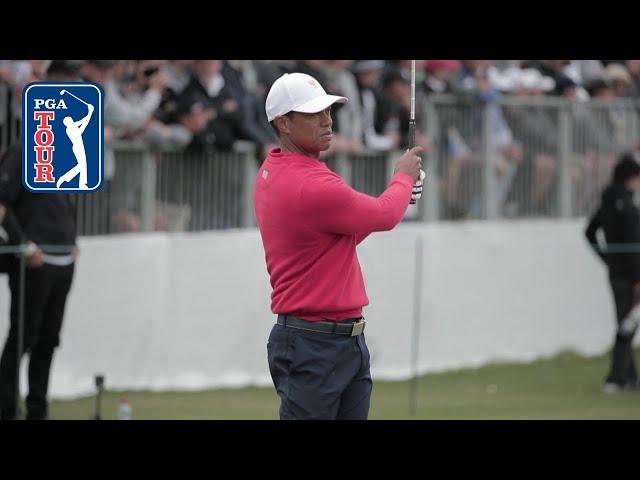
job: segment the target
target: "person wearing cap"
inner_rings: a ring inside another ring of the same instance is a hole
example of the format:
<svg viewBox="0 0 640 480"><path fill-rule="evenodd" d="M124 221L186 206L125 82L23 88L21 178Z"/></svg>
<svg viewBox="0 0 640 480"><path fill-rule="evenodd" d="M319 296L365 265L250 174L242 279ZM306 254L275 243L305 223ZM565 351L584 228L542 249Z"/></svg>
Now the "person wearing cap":
<svg viewBox="0 0 640 480"><path fill-rule="evenodd" d="M631 311L634 305L640 305L640 211L633 201L633 195L640 190L640 165L631 153L622 154L615 167L611 184L604 189L601 196L601 202L596 211L589 220L585 235L591 247L607 266L609 271L609 279L615 303L618 328L616 332L610 369L603 386L604 393L615 393L624 389L635 389L639 387L638 376L633 356L632 343L636 328L626 331L622 329L623 321ZM599 244L597 237L598 229L604 233L605 245L611 248L608 251Z"/></svg>
<svg viewBox="0 0 640 480"><path fill-rule="evenodd" d="M605 69L605 75L611 86L616 97L626 97L633 85L633 80L628 70L624 65L617 63L610 63Z"/></svg>
<svg viewBox="0 0 640 480"><path fill-rule="evenodd" d="M640 97L640 60L626 60L625 65L631 77L632 85L628 92L629 97L636 99Z"/></svg>
<svg viewBox="0 0 640 480"><path fill-rule="evenodd" d="M424 65L425 73L426 74L422 84L425 94L452 93L451 80L460 67L460 62L457 60L427 60Z"/></svg>
<svg viewBox="0 0 640 480"><path fill-rule="evenodd" d="M83 62L75 60L52 60L47 70L48 81L78 81L80 77L80 72Z"/></svg>
<svg viewBox="0 0 640 480"><path fill-rule="evenodd" d="M268 363L273 382L281 401L279 412L281 419L367 419L372 388L369 362L370 358L364 335L363 307L369 303L355 247L373 232L390 230L400 222L412 197L412 187L420 175L422 146L409 150L396 161L394 174L386 190L377 198L355 191L318 159L321 153L329 148L333 137L331 110L332 104L348 102L346 97L329 95L313 77L299 72L282 75L274 82L266 98L266 115L277 132L280 147L270 150L256 176L254 198L255 213L265 252L266 265L272 286L271 309L278 318L270 333L267 348Z"/></svg>

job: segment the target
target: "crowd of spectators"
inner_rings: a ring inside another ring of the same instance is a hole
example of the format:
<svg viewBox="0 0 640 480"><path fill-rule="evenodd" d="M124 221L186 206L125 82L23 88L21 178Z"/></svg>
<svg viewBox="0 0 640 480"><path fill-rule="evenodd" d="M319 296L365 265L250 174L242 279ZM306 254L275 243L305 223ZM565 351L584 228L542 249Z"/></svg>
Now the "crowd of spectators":
<svg viewBox="0 0 640 480"><path fill-rule="evenodd" d="M0 64L0 83L8 84L13 92L11 114L20 119L20 96L24 84L44 79L46 73L99 83L105 90L105 177L112 180L117 171L114 155L108 146L115 140L135 140L153 147L169 147L190 152L200 152L211 149L228 153L239 140L255 144L258 160L276 143L275 134L267 120L263 105L270 86L283 73L298 71L313 75L332 94L348 96L350 102L333 107L334 141L326 154L403 149L408 145L410 86L410 60L109 60L2 60ZM452 113L448 123L439 125L440 138L430 139L418 131L417 140L429 153L435 142L445 153L438 168L446 216L453 218L473 216L478 207L478 192L468 188L461 197L460 187L468 176L478 175L482 151L482 130L479 126L485 110L489 112L492 161L495 168L500 205L507 206L514 183L525 181L529 190L528 210L535 211L545 205L556 177L558 122L542 109L531 111L505 108L496 101L504 97L524 98L559 97L576 102L640 97L640 60L418 60L416 79L418 97L444 93L475 102L463 121ZM622 118L596 118L577 109L576 133L587 137L591 150L618 152L622 140L616 136ZM417 109L417 125L424 125L425 112Z"/></svg>

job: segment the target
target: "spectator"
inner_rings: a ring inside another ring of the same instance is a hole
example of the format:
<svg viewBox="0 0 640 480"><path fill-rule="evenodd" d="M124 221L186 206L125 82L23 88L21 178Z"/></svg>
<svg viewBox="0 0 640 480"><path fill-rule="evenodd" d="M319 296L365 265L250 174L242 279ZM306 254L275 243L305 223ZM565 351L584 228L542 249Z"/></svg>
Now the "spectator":
<svg viewBox="0 0 640 480"><path fill-rule="evenodd" d="M53 60L49 65L47 72L48 80L51 81L68 82L79 81L81 80L80 73L83 63L82 61L72 60Z"/></svg>
<svg viewBox="0 0 640 480"><path fill-rule="evenodd" d="M631 76L632 81L633 85L629 90L629 95L636 99L640 97L640 60L626 60L626 66Z"/></svg>
<svg viewBox="0 0 640 480"><path fill-rule="evenodd" d="M50 60L18 60L16 61L6 61L4 72L2 76L11 88L12 92L11 99L10 112L14 119L21 119L21 104L22 92L25 85L31 82L40 81L44 81Z"/></svg>
<svg viewBox="0 0 640 480"><path fill-rule="evenodd" d="M332 61L326 60L298 60L294 68L296 72L308 74L314 78L322 85L324 85L328 94L339 96L345 96L346 92L342 91L340 86L337 82L338 78L333 75L330 66ZM337 153L353 153L361 148L361 141L356 142L348 140L342 135L342 131L343 127L350 128L339 121L343 117L340 113L346 105L338 104L334 104L331 108L331 113L333 121L333 128L334 136L330 148L322 152L321 158L326 158ZM352 108L351 106L346 108Z"/></svg>
<svg viewBox="0 0 640 480"><path fill-rule="evenodd" d="M447 139L449 157L445 181L446 203L451 217L468 216L479 216L482 208L480 201L479 181L482 165L480 153L484 150L482 128L485 107L488 115L490 149L492 157L490 161L496 175L498 191L498 204L503 208L510 190L514 176L522 160L522 150L518 142L514 141L513 134L506 121L498 101L502 94L492 86L487 73L492 61L482 60L464 61L453 90L462 98L470 102L464 111L470 116L470 121L461 122L458 118L449 129ZM467 182L467 178L474 178L474 182ZM460 187L468 183L467 189Z"/></svg>
<svg viewBox="0 0 640 480"><path fill-rule="evenodd" d="M433 93L444 94L452 92L451 80L461 67L460 62L456 60L427 60L425 63L425 77L422 83L423 92L428 95Z"/></svg>
<svg viewBox="0 0 640 480"><path fill-rule="evenodd" d="M571 60L563 67L563 73L574 81L578 86L584 86L596 79L602 78L604 75L604 66L600 60Z"/></svg>
<svg viewBox="0 0 640 480"><path fill-rule="evenodd" d="M512 92L516 98L531 100L526 104L506 107L504 111L506 119L512 131L516 132L522 143L523 161L514 181L514 190L521 192L518 198L513 199L519 214L540 214L549 213L551 195L557 169L558 133L558 122L555 110L536 104L536 99L555 88L555 82L534 69L526 68L514 82Z"/></svg>
<svg viewBox="0 0 640 480"><path fill-rule="evenodd" d="M166 88L176 96L182 93L190 81L194 60L170 60L163 65L162 69L166 78Z"/></svg>
<svg viewBox="0 0 640 480"><path fill-rule="evenodd" d="M166 77L161 68L164 62L153 60L143 60L135 64L132 78L126 79L122 68L123 64L116 65L112 75L105 84L105 123L120 129L119 138L134 138L143 133L150 119L159 106L166 83ZM103 68L109 69L109 64L103 64Z"/></svg>
<svg viewBox="0 0 640 480"><path fill-rule="evenodd" d="M576 85L569 77L560 77L558 81L561 89L558 93L571 102L572 128L572 136L573 142L572 149L571 174L573 185L573 197L578 204L578 208L584 208L586 203L593 198L593 194L601 189L605 171L610 171L613 165L618 146L615 140L616 120L616 112L609 106L594 109L593 105L577 102ZM586 85L600 100L605 98L609 93L613 94L608 83L596 78Z"/></svg>
<svg viewBox="0 0 640 480"><path fill-rule="evenodd" d="M177 122L176 110L179 98L191 79L193 60L172 60L164 64L162 68L167 80L166 86L162 94L160 105L154 114L154 119L166 124L173 124Z"/></svg>
<svg viewBox="0 0 640 480"><path fill-rule="evenodd" d="M241 137L243 114L239 103L234 98L221 72L223 65L222 60L196 60L193 66L194 72L189 83L180 96L180 100L188 98L201 101L206 110L211 110L211 118L207 124L208 134L200 136L199 140L206 140L206 145L199 142L190 144L190 148L213 148L223 151L230 151L235 141Z"/></svg>
<svg viewBox="0 0 640 480"><path fill-rule="evenodd" d="M215 112L200 98L194 95L188 96L182 95L176 109L175 113L180 126L186 130L189 141L185 143L188 151L201 151L210 145L215 144L215 133L211 131L208 127L209 122L215 117Z"/></svg>
<svg viewBox="0 0 640 480"><path fill-rule="evenodd" d="M409 148L410 140L408 136L409 132L411 92L410 78L406 78L402 71L398 69L389 69L383 76L381 80L383 94L399 122L401 138L399 148L404 149ZM425 152L429 151L431 146L429 140L423 134L419 127L416 130L416 145L411 146L422 146ZM416 125L422 125L421 111L416 108Z"/></svg>
<svg viewBox="0 0 640 480"><path fill-rule="evenodd" d="M333 138L332 146L341 151L349 153L356 153L362 150L363 128L362 107L358 93L358 87L355 76L349 69L353 64L353 60L333 60L328 62L325 72L329 83L335 90L337 95L346 97L350 99L348 103L342 104L333 112L334 128L338 134Z"/></svg>
<svg viewBox="0 0 640 480"><path fill-rule="evenodd" d="M399 120L391 114L391 107L380 91L380 79L384 66L384 60L362 60L354 63L352 69L356 76L363 113L363 135L365 147L374 150L391 150L399 147L401 138Z"/></svg>
<svg viewBox="0 0 640 480"><path fill-rule="evenodd" d="M591 246L608 267L610 283L615 302L618 328L634 305L640 303L640 253L636 250L640 243L640 212L633 202L633 194L640 191L640 166L631 154L624 154L615 167L612 182L602 193L601 205L590 219L585 235ZM606 378L603 388L605 393L614 393L623 389L638 388L638 377L633 356L632 343L636 328L629 332L619 328L616 334L609 373ZM600 246L596 234L599 229L603 231L607 247L622 248L627 247L627 251L606 251Z"/></svg>
<svg viewBox="0 0 640 480"><path fill-rule="evenodd" d="M613 90L611 86L607 80L603 78L595 78L584 85L591 99L596 100L609 100L615 97Z"/></svg>
<svg viewBox="0 0 640 480"><path fill-rule="evenodd" d="M108 193L107 210L106 214L110 219L109 231L119 232L140 231L141 221L135 211L139 208L142 168L140 162L130 163L126 154L120 157L121 165L117 167L115 154L111 145L113 140L138 138L142 139L152 121L152 115L159 105L165 82L164 74L159 70L163 62L154 60L135 62L104 60L87 60L81 68L84 79L102 85L105 93L105 186Z"/></svg>
<svg viewBox="0 0 640 480"><path fill-rule="evenodd" d="M612 88L615 97L621 98L628 97L634 84L630 74L624 65L616 63L612 63L606 66L605 73L606 77Z"/></svg>
<svg viewBox="0 0 640 480"><path fill-rule="evenodd" d="M277 140L276 136L268 122L263 106L256 96L248 91L244 84L241 71L233 67L229 61L225 61L222 70L222 75L231 94L240 106L242 113L242 122L240 130L240 139L248 140L254 143L256 147L257 158L264 158L268 150L277 146Z"/></svg>
<svg viewBox="0 0 640 480"><path fill-rule="evenodd" d="M575 100L577 97L576 89L577 85L571 78L562 74L558 74L555 78L555 87L553 93L558 96L563 97L570 100Z"/></svg>

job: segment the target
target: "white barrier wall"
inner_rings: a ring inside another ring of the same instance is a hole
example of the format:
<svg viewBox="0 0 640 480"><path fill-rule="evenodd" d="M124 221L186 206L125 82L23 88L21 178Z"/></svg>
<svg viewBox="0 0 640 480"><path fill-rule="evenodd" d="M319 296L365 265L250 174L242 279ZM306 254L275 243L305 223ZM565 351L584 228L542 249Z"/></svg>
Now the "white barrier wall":
<svg viewBox="0 0 640 480"><path fill-rule="evenodd" d="M365 310L367 339L372 355L372 375L378 379L406 379L411 373L410 366L416 236L423 235L424 253L420 335L419 369L421 373L478 366L495 361L529 361L570 349L586 355L602 354L609 347L614 335L614 308L605 269L589 249L583 236L584 220L563 221L471 222L401 225L393 231L374 234L357 247L371 304ZM62 343L53 362L50 396L63 398L95 393L93 374L104 373L108 389L170 390L271 384L266 359L266 341L275 317L269 312L270 290L259 232L251 229L201 233L130 235L80 238L81 252L63 326ZM5 275L0 278L0 337L4 341L8 327L9 294Z"/></svg>

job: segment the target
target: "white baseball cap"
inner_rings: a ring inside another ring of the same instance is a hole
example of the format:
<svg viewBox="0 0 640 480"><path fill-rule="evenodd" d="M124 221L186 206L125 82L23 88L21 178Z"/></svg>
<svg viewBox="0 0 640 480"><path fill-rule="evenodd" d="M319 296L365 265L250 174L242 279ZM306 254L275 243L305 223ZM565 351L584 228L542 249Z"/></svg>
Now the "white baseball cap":
<svg viewBox="0 0 640 480"><path fill-rule="evenodd" d="M282 74L273 84L266 98L266 112L269 122L276 118L292 111L306 113L317 113L327 108L334 103L345 103L349 100L345 97L332 95L328 95L318 81L309 75L301 73Z"/></svg>

